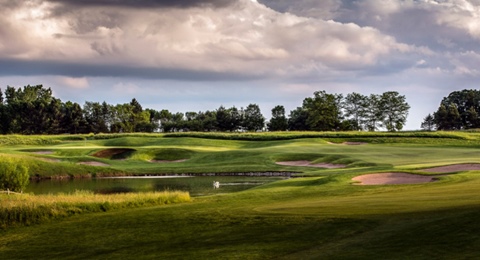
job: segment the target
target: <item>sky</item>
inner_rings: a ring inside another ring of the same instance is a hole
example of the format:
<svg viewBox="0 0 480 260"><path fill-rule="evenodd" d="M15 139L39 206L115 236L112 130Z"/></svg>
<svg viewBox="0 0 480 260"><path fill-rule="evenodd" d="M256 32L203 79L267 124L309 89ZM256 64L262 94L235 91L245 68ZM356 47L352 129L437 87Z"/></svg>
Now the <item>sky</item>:
<svg viewBox="0 0 480 260"><path fill-rule="evenodd" d="M107 102L111 104L128 103L135 97L144 108L165 109L175 112L215 110L220 106L241 108L253 103L259 105L265 117L269 118L273 106L284 105L288 114L316 91L324 90L328 93L346 94L355 92L367 95L395 91L405 96L411 107L405 130L419 129L423 118L437 109L442 98L453 91L480 88L480 0L207 0L0 0L0 88L42 84L52 89L55 96L65 102L69 100L83 104L87 101Z"/></svg>

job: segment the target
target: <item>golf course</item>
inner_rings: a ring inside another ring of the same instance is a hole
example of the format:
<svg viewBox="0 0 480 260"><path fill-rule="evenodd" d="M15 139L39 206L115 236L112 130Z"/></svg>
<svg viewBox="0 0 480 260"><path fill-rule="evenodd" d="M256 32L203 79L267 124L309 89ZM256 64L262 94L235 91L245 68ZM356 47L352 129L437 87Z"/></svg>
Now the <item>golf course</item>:
<svg viewBox="0 0 480 260"><path fill-rule="evenodd" d="M22 192L0 193L0 259L475 259L480 257L480 131L437 132L348 132L182 133L158 134L0 135L0 159L23 165L28 171L31 186L36 181L65 180L69 182L117 177L159 177L212 178L220 182L217 188L210 183L205 193L194 195L180 185L178 190L123 190L103 195L93 190L74 190L70 192L37 194L29 191L29 186ZM244 178L242 182L259 177L263 181L237 191L226 192L227 186L222 184L224 176Z"/></svg>

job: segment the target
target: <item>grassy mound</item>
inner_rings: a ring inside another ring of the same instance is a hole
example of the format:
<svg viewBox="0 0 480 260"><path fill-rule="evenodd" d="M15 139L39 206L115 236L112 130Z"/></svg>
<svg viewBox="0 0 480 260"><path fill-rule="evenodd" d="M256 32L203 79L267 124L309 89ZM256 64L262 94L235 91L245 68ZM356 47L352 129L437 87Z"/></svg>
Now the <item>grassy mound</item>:
<svg viewBox="0 0 480 260"><path fill-rule="evenodd" d="M177 160L190 159L195 153L194 151L186 149L172 148L166 148L164 149L157 149L150 151L154 154L153 160L163 160L172 161Z"/></svg>

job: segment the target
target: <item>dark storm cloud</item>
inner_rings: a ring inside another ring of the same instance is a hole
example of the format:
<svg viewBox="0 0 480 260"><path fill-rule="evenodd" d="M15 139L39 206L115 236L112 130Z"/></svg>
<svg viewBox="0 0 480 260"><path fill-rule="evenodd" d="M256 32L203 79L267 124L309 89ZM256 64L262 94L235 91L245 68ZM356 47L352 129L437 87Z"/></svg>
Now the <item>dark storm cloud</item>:
<svg viewBox="0 0 480 260"><path fill-rule="evenodd" d="M50 0L50 2L55 2L60 3L65 5L85 7L92 6L105 6L118 7L141 8L167 8L171 7L178 8L184 8L205 6L212 7L222 7L227 6L236 1L237 0Z"/></svg>
<svg viewBox="0 0 480 260"><path fill-rule="evenodd" d="M149 79L172 80L195 81L245 81L257 79L257 77L249 75L248 76L236 73L222 73L218 72L198 71L183 69L155 68L147 67L133 67L117 65L110 65L106 66L93 64L84 64L69 62L43 61L26 61L7 59L0 59L0 76L11 76L9 75L24 76L55 75L60 75L72 77L113 77L136 78Z"/></svg>

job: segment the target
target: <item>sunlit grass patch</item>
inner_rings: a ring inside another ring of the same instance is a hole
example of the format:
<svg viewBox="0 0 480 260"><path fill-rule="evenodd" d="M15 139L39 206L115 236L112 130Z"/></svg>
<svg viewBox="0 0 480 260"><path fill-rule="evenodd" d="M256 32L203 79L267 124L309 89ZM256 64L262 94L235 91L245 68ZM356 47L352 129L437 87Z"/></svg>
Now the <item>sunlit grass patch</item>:
<svg viewBox="0 0 480 260"><path fill-rule="evenodd" d="M102 195L87 191L77 191L72 194L42 195L32 195L28 194L14 195L0 195L0 228L5 228L16 225L28 225L42 222L47 220L61 218L73 215L95 212L103 212L117 209L132 208L162 205L176 203L189 202L191 199L188 192L174 191L139 193L132 193L112 194Z"/></svg>

